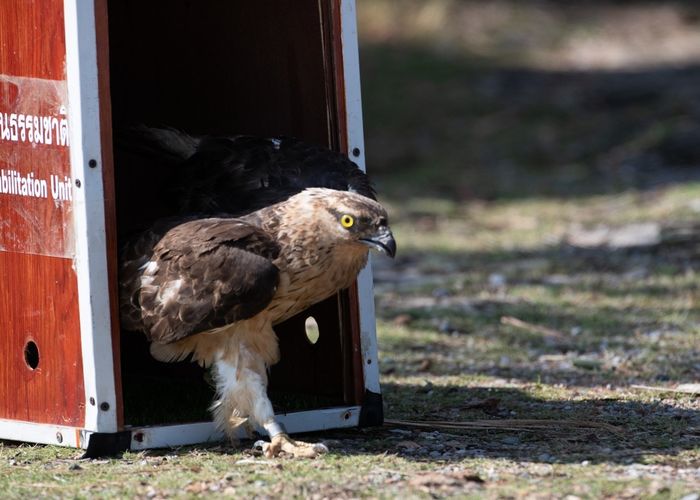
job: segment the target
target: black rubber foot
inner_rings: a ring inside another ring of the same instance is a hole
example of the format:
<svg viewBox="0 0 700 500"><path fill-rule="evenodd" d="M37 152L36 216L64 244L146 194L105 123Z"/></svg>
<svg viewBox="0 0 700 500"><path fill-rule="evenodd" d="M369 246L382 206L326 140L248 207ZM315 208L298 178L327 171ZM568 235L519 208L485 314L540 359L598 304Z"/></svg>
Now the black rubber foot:
<svg viewBox="0 0 700 500"><path fill-rule="evenodd" d="M359 427L379 426L383 425L383 401L382 396L383 395L366 390L364 396L364 398L360 413L359 422Z"/></svg>
<svg viewBox="0 0 700 500"><path fill-rule="evenodd" d="M94 458L119 455L130 449L131 441L131 431L124 431L113 433L94 433L89 436L88 445L82 458Z"/></svg>

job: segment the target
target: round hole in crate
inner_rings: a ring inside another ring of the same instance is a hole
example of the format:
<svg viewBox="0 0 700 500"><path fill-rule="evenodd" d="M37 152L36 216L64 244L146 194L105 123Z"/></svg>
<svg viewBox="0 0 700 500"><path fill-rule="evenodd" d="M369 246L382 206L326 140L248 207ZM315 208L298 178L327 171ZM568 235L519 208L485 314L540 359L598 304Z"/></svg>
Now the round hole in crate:
<svg viewBox="0 0 700 500"><path fill-rule="evenodd" d="M25 344L24 351L24 356L25 362L30 369L34 370L38 367L39 361L39 351L37 346L35 342L30 340Z"/></svg>
<svg viewBox="0 0 700 500"><path fill-rule="evenodd" d="M320 333L318 324L314 317L310 316L305 321L305 333L307 339L312 345L318 343Z"/></svg>

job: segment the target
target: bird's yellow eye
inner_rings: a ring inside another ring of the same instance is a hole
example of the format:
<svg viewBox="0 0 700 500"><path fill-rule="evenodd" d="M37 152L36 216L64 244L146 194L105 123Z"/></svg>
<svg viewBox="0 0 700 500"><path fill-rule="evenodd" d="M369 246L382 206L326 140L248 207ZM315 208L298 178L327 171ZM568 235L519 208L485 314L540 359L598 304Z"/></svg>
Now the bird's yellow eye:
<svg viewBox="0 0 700 500"><path fill-rule="evenodd" d="M353 226L354 222L354 218L350 215L345 214L341 217L340 221L342 226L346 228L350 228Z"/></svg>

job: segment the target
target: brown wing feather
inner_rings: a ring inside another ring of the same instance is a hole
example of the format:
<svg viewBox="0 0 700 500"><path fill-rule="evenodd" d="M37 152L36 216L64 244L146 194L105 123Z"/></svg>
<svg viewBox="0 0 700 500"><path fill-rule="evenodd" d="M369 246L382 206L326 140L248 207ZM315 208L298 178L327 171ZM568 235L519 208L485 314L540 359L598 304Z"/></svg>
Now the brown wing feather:
<svg viewBox="0 0 700 500"><path fill-rule="evenodd" d="M138 296L143 329L152 341L172 342L194 334L224 326L239 320L250 318L265 308L274 296L279 280L279 269L271 262L279 253L279 246L262 230L236 219L205 219L187 222L172 229L155 245L151 259L144 267Z"/></svg>

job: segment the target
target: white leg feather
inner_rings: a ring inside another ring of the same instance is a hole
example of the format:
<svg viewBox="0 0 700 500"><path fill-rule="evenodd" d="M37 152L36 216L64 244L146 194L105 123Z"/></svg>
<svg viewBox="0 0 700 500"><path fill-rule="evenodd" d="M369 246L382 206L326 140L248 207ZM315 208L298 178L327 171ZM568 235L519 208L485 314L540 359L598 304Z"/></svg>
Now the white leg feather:
<svg viewBox="0 0 700 500"><path fill-rule="evenodd" d="M279 355L276 337L269 322L261 322L248 322L245 330L239 328L234 332L230 332L227 345L215 353L213 367L218 399L212 408L217 426L225 431L230 438L236 439L240 425L263 427L270 435L271 443L264 443L263 450L268 457L277 456L281 451L299 457L314 457L328 450L322 443L314 445L291 440L275 417L272 405L267 395L267 369L279 359Z"/></svg>
<svg viewBox="0 0 700 500"><path fill-rule="evenodd" d="M218 399L212 408L217 425L233 438L242 419L250 418L252 424L266 427L275 421L272 405L267 395L267 369L279 359L277 339L269 322L264 318L256 318L255 320L239 323L236 329L226 332L226 342L214 353L214 378L216 385Z"/></svg>
<svg viewBox="0 0 700 500"><path fill-rule="evenodd" d="M233 438L241 419L249 418L251 423L265 427L270 423L275 421L272 405L267 395L267 377L265 363L253 355L244 346L240 346L239 355L234 361L230 356L218 356L214 363L214 379L216 383L218 399L213 408L216 425L224 430Z"/></svg>

